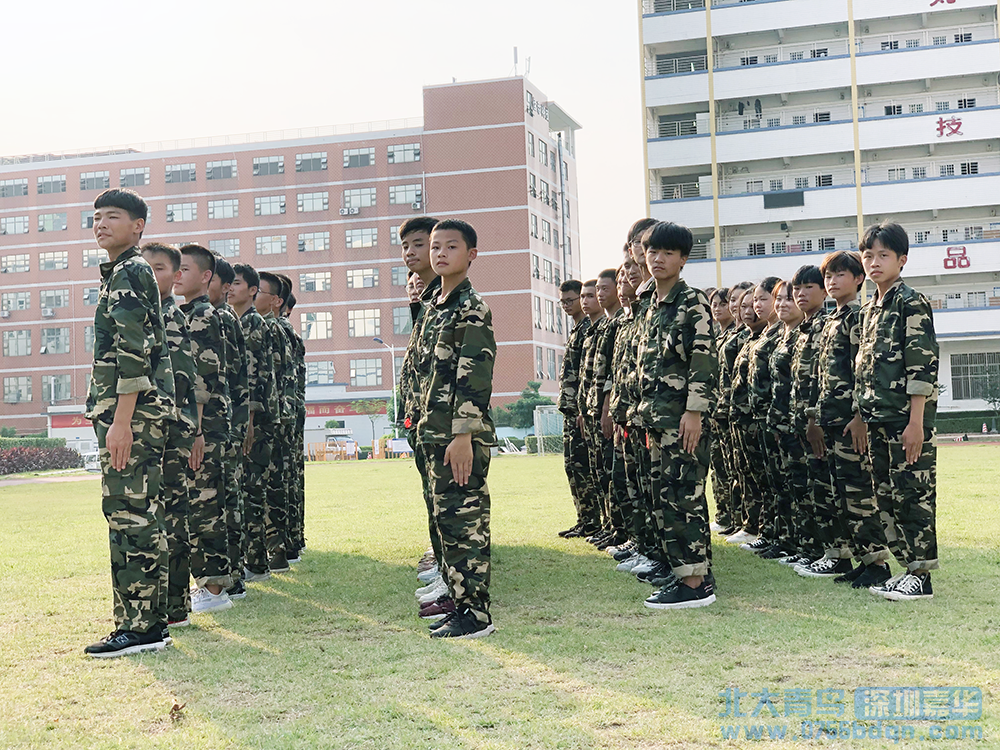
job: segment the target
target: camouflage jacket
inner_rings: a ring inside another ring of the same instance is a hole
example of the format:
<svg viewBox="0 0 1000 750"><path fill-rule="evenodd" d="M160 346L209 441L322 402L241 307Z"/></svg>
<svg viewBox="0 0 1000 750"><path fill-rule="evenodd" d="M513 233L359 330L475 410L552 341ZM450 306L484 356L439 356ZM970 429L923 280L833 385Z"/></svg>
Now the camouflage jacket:
<svg viewBox="0 0 1000 750"><path fill-rule="evenodd" d="M790 411L791 383L791 367L794 346L799 334L798 328L785 328L783 324L776 344L769 358L769 364L771 387L771 398L766 417L767 426L780 432L787 433L791 431Z"/></svg>
<svg viewBox="0 0 1000 750"><path fill-rule="evenodd" d="M731 387L736 358L746 340L750 335L750 331L746 326L734 327L728 328L728 334L724 331L724 338L721 343L721 349L717 349L718 355L719 376L718 397L713 415L715 419L725 421L730 419Z"/></svg>
<svg viewBox="0 0 1000 750"><path fill-rule="evenodd" d="M296 397L297 377L294 352L294 343L288 331L290 326L282 323L283 318L270 313L264 320L271 326L274 357L274 368L278 395L279 415L278 421L283 425L289 425L294 422L297 411Z"/></svg>
<svg viewBox="0 0 1000 750"><path fill-rule="evenodd" d="M906 423L909 419L911 395L925 396L924 427L932 427L935 421L938 390L939 351L930 304L925 296L899 280L880 298L876 295L861 313L859 348L856 361L856 402L865 422Z"/></svg>
<svg viewBox="0 0 1000 750"><path fill-rule="evenodd" d="M740 349L734 361L729 395L730 399L729 414L731 420L744 422L751 421L753 417L750 406L750 372L753 359L753 350L758 345L763 333L763 329L755 332L748 328L749 334Z"/></svg>
<svg viewBox="0 0 1000 750"><path fill-rule="evenodd" d="M828 315L824 308L820 308L812 317L802 322L798 328L799 334L793 349L791 368L790 419L794 431L804 434L808 424L807 410L811 409L817 403L819 378L818 373L819 364L817 355L819 340Z"/></svg>
<svg viewBox="0 0 1000 750"><path fill-rule="evenodd" d="M580 380L580 371L584 338L590 326L589 317L583 316L570 332L566 344L560 379L560 393L558 403L558 409L565 416L574 418L579 413L577 400Z"/></svg>
<svg viewBox="0 0 1000 750"><path fill-rule="evenodd" d="M210 303L206 294L191 300L180 306L187 320L195 369L195 385L194 390L196 402L203 405L201 427L207 442L227 441L230 435L228 386L225 375L226 371L225 348L221 317L218 312Z"/></svg>
<svg viewBox="0 0 1000 750"><path fill-rule="evenodd" d="M94 359L85 415L93 421L108 425L112 424L119 395L138 393L134 416L145 420L171 420L175 418L175 388L157 284L149 265L134 246L115 259L100 265L102 280L94 322Z"/></svg>
<svg viewBox="0 0 1000 750"><path fill-rule="evenodd" d="M579 383L577 395L577 413L583 416L585 420L591 420L599 419L600 415L593 412L588 406L588 395L593 387L596 377L596 364L598 348L603 337L605 328L608 322L606 316L592 322L583 337L579 374Z"/></svg>
<svg viewBox="0 0 1000 750"><path fill-rule="evenodd" d="M169 444L184 449L190 449L194 442L198 423L197 404L194 396L195 368L187 322L183 313L171 295L162 300L162 313L175 385L176 420L169 428Z"/></svg>
<svg viewBox="0 0 1000 750"><path fill-rule="evenodd" d="M247 364L245 335L233 309L228 304L224 303L217 308L222 323L226 350L226 377L230 398L230 416L232 433L235 440L242 441L245 436L247 423L249 419L249 378Z"/></svg>
<svg viewBox="0 0 1000 750"><path fill-rule="evenodd" d="M305 406L305 392L306 374L305 351L304 340L287 317L281 316L278 321L285 331L291 346L293 369L292 397L295 411L293 415L293 419L304 414Z"/></svg>
<svg viewBox="0 0 1000 750"><path fill-rule="evenodd" d="M626 412L626 424L631 427L639 429L644 429L639 413L639 405L641 398L639 389L638 370L639 352L643 345L647 321L647 313L656 295L655 279L649 278L636 289L636 298L631 307L632 328L631 341L627 355L631 363L631 369L625 378L625 385L626 393L631 402Z"/></svg>
<svg viewBox="0 0 1000 750"><path fill-rule="evenodd" d="M426 290L423 299L427 302L420 328L420 337L417 345L416 362L421 398L417 438L420 443L447 444L458 434L472 433L474 442L491 446L497 442L490 410L496 346L490 309L466 278L442 301L438 301L439 291Z"/></svg>
<svg viewBox="0 0 1000 750"><path fill-rule="evenodd" d="M757 340L751 354L749 377L749 405L752 418L756 420L765 420L772 397L772 387L770 367L770 361L771 355L778 343L784 330L784 325L779 321L767 327Z"/></svg>
<svg viewBox="0 0 1000 750"><path fill-rule="evenodd" d="M645 321L637 355L638 388L640 397L638 415L646 429L663 430L676 430L685 411L699 412L707 416L714 407L717 392L719 368L715 340L712 335L710 306L704 293L687 285L683 279L679 279L663 301L653 297L645 315Z"/></svg>
<svg viewBox="0 0 1000 750"><path fill-rule="evenodd" d="M422 300L410 304L412 326L407 346L401 366L399 380L400 402L397 423L405 429L414 429L419 421L420 415L420 388L416 368L416 355L420 331L420 323L424 314L425 304ZM424 292L425 297L428 290L438 295L440 287L440 277L435 276Z"/></svg>
<svg viewBox="0 0 1000 750"><path fill-rule="evenodd" d="M249 401L249 409L254 415L255 426L272 424L278 417L277 395L273 365L273 352L272 331L252 304L240 319L243 330L246 349L247 377Z"/></svg>
<svg viewBox="0 0 1000 750"><path fill-rule="evenodd" d="M844 425L853 418L857 408L854 396L854 369L858 346L860 305L855 301L839 308L829 315L820 336L817 353L819 385L815 407L806 411L807 417L814 417L819 425Z"/></svg>
<svg viewBox="0 0 1000 750"><path fill-rule="evenodd" d="M619 328L625 316L625 309L619 309L613 317L605 319L604 325L596 345L594 361L594 375L590 390L586 395L586 399L588 412L600 417L610 385L610 380L613 376L615 343Z"/></svg>
<svg viewBox="0 0 1000 750"><path fill-rule="evenodd" d="M625 425L629 423L630 412L634 412L635 404L634 392L635 386L636 346L636 322L630 309L619 322L614 342L612 365L607 382L610 415L616 424Z"/></svg>

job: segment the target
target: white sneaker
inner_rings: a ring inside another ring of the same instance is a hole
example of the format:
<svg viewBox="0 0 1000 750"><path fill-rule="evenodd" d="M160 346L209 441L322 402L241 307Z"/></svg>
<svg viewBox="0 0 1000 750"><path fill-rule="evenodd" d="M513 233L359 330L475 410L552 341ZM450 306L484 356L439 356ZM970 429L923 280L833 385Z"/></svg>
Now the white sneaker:
<svg viewBox="0 0 1000 750"><path fill-rule="evenodd" d="M418 598L419 603L423 604L436 601L440 597L448 593L448 585L442 580L436 587Z"/></svg>
<svg viewBox="0 0 1000 750"><path fill-rule="evenodd" d="M725 538L725 542L733 544L738 544L747 543L755 541L758 537L741 529L732 535Z"/></svg>
<svg viewBox="0 0 1000 750"><path fill-rule="evenodd" d="M634 554L633 556L619 563L616 567L616 571L627 572L631 572L635 566L639 564L642 560L642 556L638 554Z"/></svg>
<svg viewBox="0 0 1000 750"><path fill-rule="evenodd" d="M433 567L429 569L420 572L416 575L419 581L426 584L433 581L441 576L440 570L436 567Z"/></svg>
<svg viewBox="0 0 1000 750"><path fill-rule="evenodd" d="M442 578L439 574L438 577L426 585L417 589L415 592L415 596L418 598L423 595L428 593L439 586L442 580Z"/></svg>
<svg viewBox="0 0 1000 750"><path fill-rule="evenodd" d="M271 573L268 569L261 573L256 573L246 568L244 568L243 578L244 582L260 582L268 580L271 578Z"/></svg>
<svg viewBox="0 0 1000 750"><path fill-rule="evenodd" d="M724 530L725 527L718 523L714 521L710 523L710 531L713 533L718 533Z"/></svg>
<svg viewBox="0 0 1000 750"><path fill-rule="evenodd" d="M874 585L869 587L869 592L877 596L880 596L886 599L893 600L892 594L897 586L910 576L905 570L904 572L892 577L881 584Z"/></svg>
<svg viewBox="0 0 1000 750"><path fill-rule="evenodd" d="M207 588L199 588L192 595L192 613L204 613L222 611L232 608L233 604L226 591L224 590L217 595L212 594Z"/></svg>

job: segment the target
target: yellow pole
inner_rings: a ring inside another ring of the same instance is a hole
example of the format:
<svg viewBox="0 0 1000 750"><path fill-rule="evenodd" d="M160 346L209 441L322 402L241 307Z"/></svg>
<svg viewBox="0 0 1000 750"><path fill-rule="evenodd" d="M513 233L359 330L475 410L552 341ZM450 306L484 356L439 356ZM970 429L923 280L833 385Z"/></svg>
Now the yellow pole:
<svg viewBox="0 0 1000 750"><path fill-rule="evenodd" d="M856 190L857 234L859 244L863 235L864 227L861 151L860 144L858 90L856 58L855 24L853 10L853 0L847 0L848 12L849 35L848 39L850 59L852 112L854 148L854 167Z"/></svg>
<svg viewBox="0 0 1000 750"><path fill-rule="evenodd" d="M722 253L719 208L719 179L717 157L717 140L716 103L714 93L714 57L713 38L711 18L711 0L706 0L705 6L706 20L708 91L711 162L712 192L713 205L716 281L716 288L722 288Z"/></svg>
<svg viewBox="0 0 1000 750"><path fill-rule="evenodd" d="M651 213L651 205L648 151L647 111L646 102L646 83L645 54L643 24L643 0L637 0L638 18L639 57L641 92L641 112L643 167L643 190L645 197L645 214L648 218Z"/></svg>

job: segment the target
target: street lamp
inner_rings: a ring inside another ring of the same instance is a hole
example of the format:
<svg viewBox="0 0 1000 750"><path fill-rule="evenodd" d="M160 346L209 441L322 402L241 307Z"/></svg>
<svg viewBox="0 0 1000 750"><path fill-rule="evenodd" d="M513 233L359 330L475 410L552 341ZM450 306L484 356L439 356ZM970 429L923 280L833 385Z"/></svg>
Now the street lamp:
<svg viewBox="0 0 1000 750"><path fill-rule="evenodd" d="M397 419L398 415L397 408L397 391L395 377L395 364L394 347L384 342L381 338L375 337L373 341L387 348L390 352L391 357L390 366L392 377L393 409L392 421L393 437L397 439Z"/></svg>

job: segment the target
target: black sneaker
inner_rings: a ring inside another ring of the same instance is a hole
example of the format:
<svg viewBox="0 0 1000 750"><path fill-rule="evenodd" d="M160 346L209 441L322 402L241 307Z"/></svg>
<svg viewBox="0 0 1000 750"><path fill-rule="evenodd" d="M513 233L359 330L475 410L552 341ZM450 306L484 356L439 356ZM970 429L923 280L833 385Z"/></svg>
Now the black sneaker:
<svg viewBox="0 0 1000 750"><path fill-rule="evenodd" d="M800 576L816 578L830 578L849 572L854 569L851 560L846 558L830 558L825 556L806 566L798 566L794 569Z"/></svg>
<svg viewBox="0 0 1000 750"><path fill-rule="evenodd" d="M168 624L161 624L161 637L166 645L172 645L172 638L169 632Z"/></svg>
<svg viewBox="0 0 1000 750"><path fill-rule="evenodd" d="M646 582L659 589L666 588L679 584L679 580L675 574L668 567L666 572L655 576Z"/></svg>
<svg viewBox="0 0 1000 750"><path fill-rule="evenodd" d="M485 624L479 621L467 611L462 613L457 613L447 620L446 624L433 630L430 635L431 638L474 639L488 636L495 632L495 626L490 622Z"/></svg>
<svg viewBox="0 0 1000 750"><path fill-rule="evenodd" d="M562 531L558 532L558 536L563 538L567 538L578 533L580 528L579 523L569 529Z"/></svg>
<svg viewBox="0 0 1000 750"><path fill-rule="evenodd" d="M875 586L879 586L889 580L891 573L888 565L870 564L865 567L861 575L851 583L852 588L860 589Z"/></svg>
<svg viewBox="0 0 1000 750"><path fill-rule="evenodd" d="M833 583L852 583L860 577L868 567L862 563L850 571L843 574L839 575L833 579Z"/></svg>
<svg viewBox="0 0 1000 750"><path fill-rule="evenodd" d="M645 607L655 609L674 609L695 608L707 606L716 601L713 584L706 578L698 587L693 588L682 583L671 587L665 587L644 602Z"/></svg>
<svg viewBox="0 0 1000 750"><path fill-rule="evenodd" d="M133 631L119 630L114 631L107 637L83 649L86 655L95 658L112 658L145 652L160 651L166 648L167 644L164 640L164 632L167 628L162 624L158 624L145 633L138 633Z"/></svg>
<svg viewBox="0 0 1000 750"><path fill-rule="evenodd" d="M893 601L907 601L921 599L933 599L930 572L922 574L908 574L889 592L884 597Z"/></svg>
<svg viewBox="0 0 1000 750"><path fill-rule="evenodd" d="M665 577L670 571L669 567L663 563L655 560L653 564L649 570L636 576L639 581L651 584L654 579Z"/></svg>
<svg viewBox="0 0 1000 750"><path fill-rule="evenodd" d="M449 623L451 619L456 616L457 612L452 612L447 614L444 618L430 623L428 626L428 630L433 631L440 627L442 627Z"/></svg>
<svg viewBox="0 0 1000 750"><path fill-rule="evenodd" d="M626 540L624 538L612 533L595 545L598 550L605 550L610 547L624 544Z"/></svg>
<svg viewBox="0 0 1000 750"><path fill-rule="evenodd" d="M615 561L622 562L635 554L636 548L634 544L627 544L618 549L612 556Z"/></svg>
<svg viewBox="0 0 1000 750"><path fill-rule="evenodd" d="M740 549L748 550L756 553L760 553L772 547L772 543L762 537L758 537L755 541L746 543L740 545Z"/></svg>
<svg viewBox="0 0 1000 750"><path fill-rule="evenodd" d="M758 554L761 559L770 560L776 560L787 556L787 553L776 544Z"/></svg>
<svg viewBox="0 0 1000 750"><path fill-rule="evenodd" d="M268 563L268 567L271 573L280 572L286 572L290 570L288 559L284 550L278 550L273 553L270 558Z"/></svg>
<svg viewBox="0 0 1000 750"><path fill-rule="evenodd" d="M237 600L245 599L247 595L247 591L244 583L242 579L237 579L236 583L231 588L227 589L227 593L230 599Z"/></svg>

